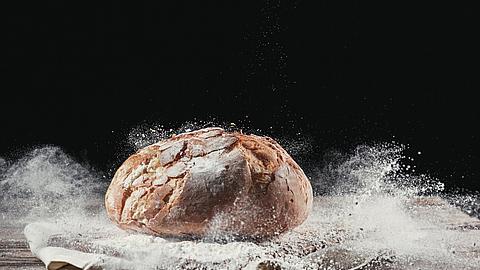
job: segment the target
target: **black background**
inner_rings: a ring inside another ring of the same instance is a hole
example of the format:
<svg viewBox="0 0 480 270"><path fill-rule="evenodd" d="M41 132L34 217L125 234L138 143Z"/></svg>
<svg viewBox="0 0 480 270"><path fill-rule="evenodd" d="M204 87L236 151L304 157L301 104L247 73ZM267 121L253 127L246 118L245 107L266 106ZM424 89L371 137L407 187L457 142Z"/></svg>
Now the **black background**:
<svg viewBox="0 0 480 270"><path fill-rule="evenodd" d="M275 137L294 136L299 132L314 141L310 157L316 158L329 148L347 150L358 144L395 140L410 146L410 154L423 153L415 157L419 169L442 179L447 185L479 190L479 108L477 96L470 92L478 80L478 63L474 56L479 47L474 19L473 7L455 2L445 5L438 1L433 4L415 5L353 1L156 1L156 5L112 2L102 6L49 1L37 6L6 7L1 56L1 136L0 155L11 160L40 145L57 145L76 158L107 174L128 154L126 135L134 127L147 122L177 128L187 121L201 120L222 123L242 123L252 129L260 129Z"/></svg>

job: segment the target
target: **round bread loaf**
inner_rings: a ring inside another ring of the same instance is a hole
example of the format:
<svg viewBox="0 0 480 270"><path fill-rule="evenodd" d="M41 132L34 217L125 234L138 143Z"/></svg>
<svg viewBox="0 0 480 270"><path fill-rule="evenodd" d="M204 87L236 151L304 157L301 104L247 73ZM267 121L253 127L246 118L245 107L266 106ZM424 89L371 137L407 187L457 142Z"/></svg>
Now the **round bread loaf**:
<svg viewBox="0 0 480 270"><path fill-rule="evenodd" d="M219 231L242 237L267 237L277 235L301 224L308 216L312 203L312 188L306 176L299 166L282 147L271 138L226 131L220 128L208 128L177 135L141 149L127 159L117 171L107 191L105 200L108 217L122 228L163 236L187 236L202 237L213 231Z"/></svg>

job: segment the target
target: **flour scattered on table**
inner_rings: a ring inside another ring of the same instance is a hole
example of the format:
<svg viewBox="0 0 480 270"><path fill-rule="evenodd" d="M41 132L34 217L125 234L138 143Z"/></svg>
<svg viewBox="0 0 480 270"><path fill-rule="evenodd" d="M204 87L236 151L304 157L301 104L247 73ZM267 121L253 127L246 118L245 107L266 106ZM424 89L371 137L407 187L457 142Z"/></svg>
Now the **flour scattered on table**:
<svg viewBox="0 0 480 270"><path fill-rule="evenodd" d="M426 176L417 176L401 164L404 150L402 146L388 145L360 146L351 155L337 156L328 164L319 169L311 181L318 193L314 200L313 212L303 225L279 237L266 242L230 241L216 242L211 238L201 240L167 239L145 235L125 232L117 228L106 218L102 197L106 188L106 181L101 181L98 176L70 158L58 148L49 147L35 150L22 159L15 161L0 160L0 187L4 191L0 201L3 222L26 223L37 221L50 222L63 229L48 239L49 245L64 247L89 253L104 254L105 258L121 258L125 260L106 260L95 262L108 269L123 269L126 265L142 269L232 269L265 267L263 269L324 269L383 269L480 269L480 223L478 219L469 216L447 202L450 198L442 192L442 183ZM474 208L477 197L458 193L452 200L472 213L479 210Z"/></svg>

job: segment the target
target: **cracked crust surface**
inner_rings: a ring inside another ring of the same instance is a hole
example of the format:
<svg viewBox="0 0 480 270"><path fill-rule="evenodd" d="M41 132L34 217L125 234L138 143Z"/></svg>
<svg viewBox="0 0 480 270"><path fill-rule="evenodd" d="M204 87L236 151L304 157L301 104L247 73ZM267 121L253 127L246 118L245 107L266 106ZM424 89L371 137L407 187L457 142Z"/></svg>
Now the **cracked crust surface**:
<svg viewBox="0 0 480 270"><path fill-rule="evenodd" d="M105 202L109 218L122 228L163 236L204 236L211 230L219 230L241 236L254 237L267 237L279 234L299 225L306 219L311 208L313 198L311 185L302 170L283 148L271 138L226 131L220 128L208 128L186 133L180 134L141 149L127 159L116 172L106 193Z"/></svg>

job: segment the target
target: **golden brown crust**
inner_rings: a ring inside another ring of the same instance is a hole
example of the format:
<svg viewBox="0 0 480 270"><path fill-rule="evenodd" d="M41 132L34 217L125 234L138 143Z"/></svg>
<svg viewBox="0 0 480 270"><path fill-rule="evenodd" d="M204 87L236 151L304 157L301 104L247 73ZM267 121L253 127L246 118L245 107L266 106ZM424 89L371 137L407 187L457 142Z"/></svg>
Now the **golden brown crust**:
<svg viewBox="0 0 480 270"><path fill-rule="evenodd" d="M312 191L309 181L299 166L277 142L267 137L226 132L219 128L208 128L187 133L176 135L171 138L143 148L126 160L117 171L106 194L105 202L109 218L122 228L153 234L167 236L203 236L211 230L218 230L242 236L253 237L266 237L279 234L302 223L307 217L312 205Z"/></svg>

